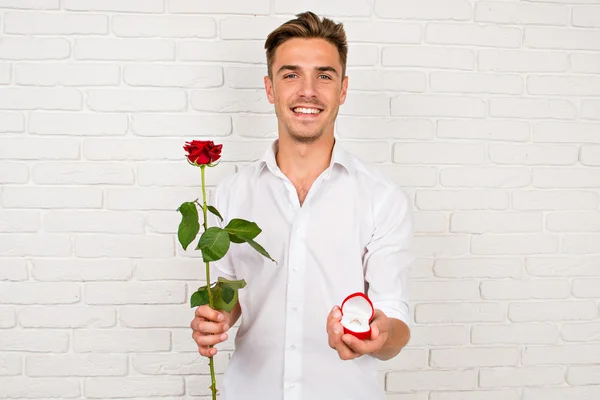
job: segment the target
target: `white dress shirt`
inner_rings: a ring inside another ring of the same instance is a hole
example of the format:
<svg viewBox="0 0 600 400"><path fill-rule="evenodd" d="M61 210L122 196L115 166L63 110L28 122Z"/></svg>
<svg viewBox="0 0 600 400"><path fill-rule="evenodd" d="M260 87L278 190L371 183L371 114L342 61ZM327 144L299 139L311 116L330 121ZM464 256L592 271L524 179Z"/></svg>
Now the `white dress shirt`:
<svg viewBox="0 0 600 400"><path fill-rule="evenodd" d="M384 390L377 376L377 360L369 355L346 361L340 359L336 350L329 348L326 327L327 317L333 306L340 305L349 294L360 291L368 295L376 309L409 325L407 282L408 269L414 258L412 250L412 210L408 196L374 169L343 150L338 141L334 146L330 166L315 180L302 206L292 183L278 168L275 157L279 143L276 139L262 159L225 180L216 188L213 203L225 220L220 226L225 226L231 218L242 218L256 222L263 231L255 240L263 246L277 262L276 264L258 253L247 244L232 244L226 257L212 264L211 281L220 275L230 279L245 279L247 286L239 291L242 319L235 341L235 350L227 368L220 390L222 400L385 400Z"/></svg>

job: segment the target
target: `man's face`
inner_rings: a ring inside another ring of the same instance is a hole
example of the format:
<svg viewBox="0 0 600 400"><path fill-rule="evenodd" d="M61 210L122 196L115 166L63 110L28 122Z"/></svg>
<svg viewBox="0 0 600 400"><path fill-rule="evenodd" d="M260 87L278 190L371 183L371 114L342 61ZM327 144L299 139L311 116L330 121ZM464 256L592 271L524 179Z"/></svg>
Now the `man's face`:
<svg viewBox="0 0 600 400"><path fill-rule="evenodd" d="M307 39L295 38L288 40L277 48L272 66L272 80L268 77L264 78L265 87L270 104L274 104L279 126L280 134L288 134L295 142L310 143L318 139L325 133L333 135L333 129L340 105L344 103L346 97L348 78L342 78L342 69L337 48L332 44L322 39Z"/></svg>

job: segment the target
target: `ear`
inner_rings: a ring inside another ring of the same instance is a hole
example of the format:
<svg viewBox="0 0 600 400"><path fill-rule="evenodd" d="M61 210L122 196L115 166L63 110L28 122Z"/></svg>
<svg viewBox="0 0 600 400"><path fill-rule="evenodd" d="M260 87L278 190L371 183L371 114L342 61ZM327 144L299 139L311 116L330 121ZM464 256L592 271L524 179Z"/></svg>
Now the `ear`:
<svg viewBox="0 0 600 400"><path fill-rule="evenodd" d="M270 76L264 76L264 85L268 100L269 100L270 104L274 104L275 100L273 90L273 85L272 80L268 77Z"/></svg>
<svg viewBox="0 0 600 400"><path fill-rule="evenodd" d="M342 82L342 86L340 94L340 105L344 104L346 98L348 86L348 76L345 76Z"/></svg>

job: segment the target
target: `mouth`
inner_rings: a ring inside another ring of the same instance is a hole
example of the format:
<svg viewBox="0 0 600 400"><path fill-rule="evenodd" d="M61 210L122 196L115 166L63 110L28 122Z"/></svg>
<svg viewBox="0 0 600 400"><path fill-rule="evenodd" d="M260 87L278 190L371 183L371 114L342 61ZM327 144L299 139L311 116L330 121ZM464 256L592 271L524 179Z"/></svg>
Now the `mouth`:
<svg viewBox="0 0 600 400"><path fill-rule="evenodd" d="M323 110L324 109L313 107L307 107L299 106L297 107L293 107L289 109L297 116L303 118L313 118L319 115Z"/></svg>

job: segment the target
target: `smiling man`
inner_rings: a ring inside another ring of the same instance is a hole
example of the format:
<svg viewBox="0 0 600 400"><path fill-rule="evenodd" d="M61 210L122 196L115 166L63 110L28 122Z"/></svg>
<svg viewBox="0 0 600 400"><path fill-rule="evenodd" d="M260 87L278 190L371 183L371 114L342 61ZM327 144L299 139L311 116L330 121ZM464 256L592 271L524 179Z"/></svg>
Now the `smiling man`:
<svg viewBox="0 0 600 400"><path fill-rule="evenodd" d="M228 223L229 214L255 221L264 229L259 240L279 264L274 264L246 246L234 246L221 261L213 263L213 276L247 280L247 286L239 292L239 304L230 314L212 310L206 306L198 307L191 327L201 355L216 355L216 349L209 347L227 339L227 331L242 316L235 342L236 348L226 370L221 389L224 400L333 400L385 400L385 391L377 378L376 363L396 356L409 340L409 314L407 294L407 271L414 258L412 250L412 209L405 193L369 166L345 151L334 136L334 128L340 105L345 102L348 85L346 73L347 43L343 25L306 11L273 31L266 40L268 74L264 79L266 95L275 108L278 124L278 137L260 161L239 171L216 188L213 203ZM362 340L343 332L339 305L347 296L357 292L369 296L375 310L369 338Z"/></svg>

